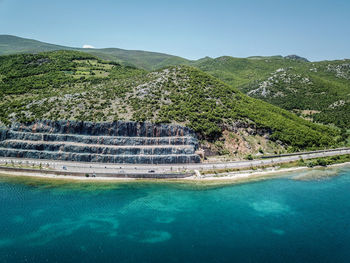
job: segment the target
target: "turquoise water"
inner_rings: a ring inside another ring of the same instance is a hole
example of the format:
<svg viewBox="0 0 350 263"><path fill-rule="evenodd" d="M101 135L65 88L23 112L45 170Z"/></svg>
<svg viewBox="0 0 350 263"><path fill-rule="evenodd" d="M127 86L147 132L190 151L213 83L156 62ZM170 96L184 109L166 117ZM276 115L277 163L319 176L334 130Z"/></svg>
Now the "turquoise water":
<svg viewBox="0 0 350 263"><path fill-rule="evenodd" d="M198 262L350 262L350 168L342 168L337 171L293 174L258 182L223 186L203 186L183 184L135 183L111 184L55 183L4 178L0 179L0 262Z"/></svg>

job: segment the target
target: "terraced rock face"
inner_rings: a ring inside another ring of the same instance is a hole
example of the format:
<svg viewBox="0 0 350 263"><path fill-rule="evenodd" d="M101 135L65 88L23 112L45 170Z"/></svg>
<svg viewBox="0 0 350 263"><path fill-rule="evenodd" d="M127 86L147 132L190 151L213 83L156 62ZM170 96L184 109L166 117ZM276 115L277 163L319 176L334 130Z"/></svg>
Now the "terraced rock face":
<svg viewBox="0 0 350 263"><path fill-rule="evenodd" d="M66 121L41 121L36 123L23 124L15 123L9 128L0 129L0 156L7 157L46 159L73 161L117 163L144 164L165 164L188 163L196 163L200 162L200 158L195 152L198 146L198 142L194 134L189 128L175 125L158 125L149 123L127 122L120 121L111 123L101 123Z"/></svg>

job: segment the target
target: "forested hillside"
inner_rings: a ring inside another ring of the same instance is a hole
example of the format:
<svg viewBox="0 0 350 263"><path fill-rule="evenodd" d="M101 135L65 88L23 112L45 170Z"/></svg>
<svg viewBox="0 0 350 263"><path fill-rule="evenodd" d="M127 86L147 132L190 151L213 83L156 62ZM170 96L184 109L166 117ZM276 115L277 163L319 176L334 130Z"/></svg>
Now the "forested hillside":
<svg viewBox="0 0 350 263"><path fill-rule="evenodd" d="M279 57L257 57L242 59L227 57L221 57L216 59L206 59L196 62L195 66L212 75L239 89L251 97L258 98L288 110L296 113L301 116L321 123L332 124L342 128L350 128L350 60L329 61L317 62L307 62L301 59L295 59Z"/></svg>
<svg viewBox="0 0 350 263"><path fill-rule="evenodd" d="M235 58L226 56L213 59L208 57L195 61L191 61L180 57L159 53L143 51L124 50L115 48L97 49L87 49L67 47L45 43L34 40L5 35L0 35L0 54L31 53L56 50L76 50L91 54L105 60L113 61L122 65L135 67L150 71L174 65L190 65L198 68L214 76L235 88L237 88L252 97L260 99L293 112L304 118L320 123L333 124L343 129L350 129L350 64L350 60L314 62L310 62L306 59L293 55L285 57L280 56L264 57Z"/></svg>
<svg viewBox="0 0 350 263"><path fill-rule="evenodd" d="M24 122L35 119L64 119L97 121L132 120L182 124L194 129L204 144L208 143L214 150L232 154L240 149L232 145L240 145L249 150L249 140L253 138L256 143L254 150L268 149L291 150L338 146L342 138L340 132L336 129L312 123L286 111L262 101L248 97L237 89L195 68L186 66L174 66L151 72L129 67L122 66L114 62L106 62L88 54L71 51L56 51L47 53L13 55L0 57L0 86L1 106L0 117L2 122L8 124L14 121Z"/></svg>

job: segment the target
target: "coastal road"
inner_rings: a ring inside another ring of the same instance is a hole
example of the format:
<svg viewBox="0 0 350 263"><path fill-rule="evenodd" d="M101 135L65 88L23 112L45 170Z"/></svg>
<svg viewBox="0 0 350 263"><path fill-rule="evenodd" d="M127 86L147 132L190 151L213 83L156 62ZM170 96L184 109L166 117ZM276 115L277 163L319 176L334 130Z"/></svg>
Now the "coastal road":
<svg viewBox="0 0 350 263"><path fill-rule="evenodd" d="M13 164L16 166L20 165L28 167L36 166L36 167L40 166L58 171L63 171L75 173L85 173L92 174L96 173L111 174L136 174L155 173L160 174L164 173L187 172L221 169L248 168L258 166L287 163L292 161L296 161L300 159L308 159L340 155L350 154L350 148L345 148L341 149L335 149L318 152L305 153L294 155L260 159L240 161L216 163L183 164L159 165L131 164L113 164L95 163L73 162L50 160L29 159L9 158L0 157L0 166L6 164Z"/></svg>

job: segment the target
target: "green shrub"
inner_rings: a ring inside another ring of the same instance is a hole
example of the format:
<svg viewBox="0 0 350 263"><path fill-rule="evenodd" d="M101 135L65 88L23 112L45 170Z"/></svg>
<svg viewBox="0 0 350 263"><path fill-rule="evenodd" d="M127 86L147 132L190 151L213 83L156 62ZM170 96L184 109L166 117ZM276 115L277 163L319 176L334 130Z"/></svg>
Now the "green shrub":
<svg viewBox="0 0 350 263"><path fill-rule="evenodd" d="M246 157L247 160L253 160L253 156L250 154L249 153Z"/></svg>

